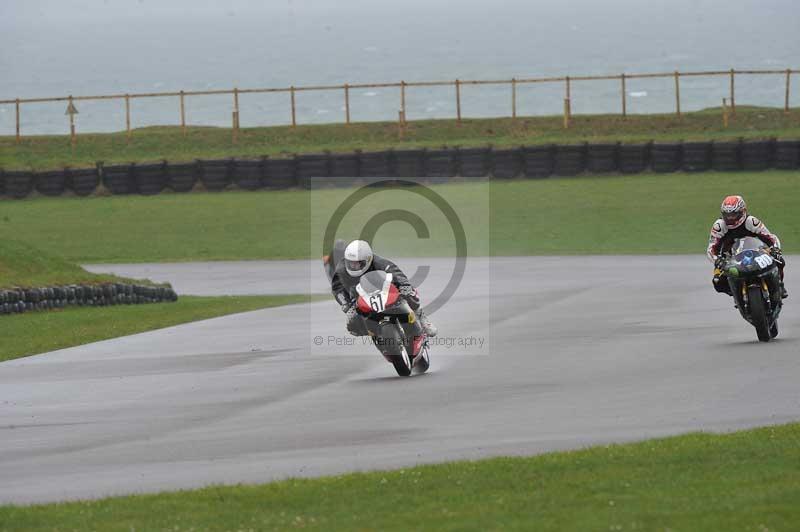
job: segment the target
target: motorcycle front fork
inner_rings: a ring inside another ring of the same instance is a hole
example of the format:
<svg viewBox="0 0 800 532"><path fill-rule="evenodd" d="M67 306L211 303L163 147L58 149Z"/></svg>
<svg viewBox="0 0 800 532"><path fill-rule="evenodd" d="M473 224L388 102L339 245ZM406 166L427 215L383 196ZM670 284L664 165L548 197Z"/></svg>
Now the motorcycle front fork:
<svg viewBox="0 0 800 532"><path fill-rule="evenodd" d="M776 308L776 302L782 301L781 290L781 278L776 274L759 279L762 289L767 295L766 299L769 313L775 312ZM748 319L749 313L749 305L747 288L751 283L741 282L737 285L730 283L730 287L736 303L736 307L745 319ZM781 312L779 303L777 306L777 313ZM773 318L778 318L776 314Z"/></svg>

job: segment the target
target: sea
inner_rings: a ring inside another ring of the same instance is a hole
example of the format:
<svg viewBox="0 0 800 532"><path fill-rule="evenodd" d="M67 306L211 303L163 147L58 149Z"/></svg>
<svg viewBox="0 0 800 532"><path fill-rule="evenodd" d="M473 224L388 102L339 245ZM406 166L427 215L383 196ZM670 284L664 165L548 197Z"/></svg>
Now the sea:
<svg viewBox="0 0 800 532"><path fill-rule="evenodd" d="M740 69L800 69L800 3L796 0L392 0L0 0L0 100L8 99L180 91L424 81L475 80ZM288 93L241 94L239 104L241 127L291 124L291 101ZM672 112L675 108L674 79L632 79L625 84L628 113ZM616 113L621 111L621 81L574 81L571 87L572 113ZM350 112L352 121L397 120L400 103L399 88L367 88L350 90ZM408 120L456 117L456 97L454 87L407 88L406 109ZM344 91L312 92L296 92L296 119L299 124L343 122L345 118ZM510 86L466 85L460 91L464 118L511 115ZM122 100L75 102L77 132L119 131L125 129L125 108ZM754 76L736 75L736 103L783 107L786 87L785 75ZM22 104L20 111L22 135L68 133L66 102ZM564 83L518 85L517 112L519 116L559 114L563 110ZM684 112L717 106L730 94L728 77L681 78L681 105ZM185 113L189 125L230 126L234 102L230 95L186 97ZM131 127L179 124L181 115L178 97L131 99ZM15 106L0 104L0 135L15 134ZM790 104L800 107L800 72L791 78Z"/></svg>

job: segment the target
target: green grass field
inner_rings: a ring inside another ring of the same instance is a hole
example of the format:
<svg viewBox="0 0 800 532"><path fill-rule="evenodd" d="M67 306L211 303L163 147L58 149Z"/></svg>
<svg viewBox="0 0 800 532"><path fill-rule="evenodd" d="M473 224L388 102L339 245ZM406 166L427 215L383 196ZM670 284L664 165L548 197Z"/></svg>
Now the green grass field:
<svg viewBox="0 0 800 532"><path fill-rule="evenodd" d="M113 531L148 530L399 530L467 531L472 530L604 530L781 531L796 530L800 515L800 423L720 435L697 434L523 458L502 458L471 462L461 462L307 480L291 480L255 486L211 487L199 490L25 507L0 506L0 531L103 530Z"/></svg>
<svg viewBox="0 0 800 532"><path fill-rule="evenodd" d="M329 150L334 152L408 147L473 146L491 144L502 146L617 140L624 142L738 138L800 138L800 110L794 108L787 114L781 109L740 106L728 129L724 128L720 108L682 114L680 118L672 114L630 115L626 118L616 115L575 115L570 129L564 130L562 116L479 119L465 119L460 126L455 120L411 121L403 139L399 140L397 124L390 122L359 123L348 126L340 124L251 128L241 130L237 144L232 143L231 129L208 127L190 127L185 138L179 127L151 127L134 130L130 143L124 133L82 135L78 124L79 137L76 148L72 150L68 136L26 136L18 146L13 136L0 136L0 169L52 169L66 166L89 167L99 160L109 163L142 162L166 159L175 162L232 157L276 156Z"/></svg>
<svg viewBox="0 0 800 532"><path fill-rule="evenodd" d="M138 333L220 316L265 308L309 301L309 296L298 295L274 296L197 297L181 296L177 302L109 307L93 307L71 308L57 311L37 312L0 317L0 324L3 332L0 347L0 362L30 355Z"/></svg>
<svg viewBox="0 0 800 532"><path fill-rule="evenodd" d="M762 218L782 239L786 252L800 252L800 218L796 215L800 194L800 171L754 173L653 174L483 182L432 186L454 209L464 225L471 255L702 253L723 196L736 193L745 195L752 212ZM148 262L241 259L277 259L319 257L322 253L319 243L328 216L352 191L332 189L317 191L279 191L178 194L165 194L152 197L45 198L1 203L0 238L18 239L71 262ZM392 221L379 231L374 243L378 252L393 256L449 255L453 250L453 236L448 223L432 204L403 190L390 190L374 196L344 222L340 235L345 238L357 237L364 222L375 213L388 208L404 208L418 213L431 229L430 239L420 239L406 223Z"/></svg>
<svg viewBox="0 0 800 532"><path fill-rule="evenodd" d="M9 288L17 286L32 287L51 285L86 283L97 283L107 281L119 281L121 279L110 275L100 275L90 273L80 267L60 257L50 255L22 242L0 238L0 288Z"/></svg>

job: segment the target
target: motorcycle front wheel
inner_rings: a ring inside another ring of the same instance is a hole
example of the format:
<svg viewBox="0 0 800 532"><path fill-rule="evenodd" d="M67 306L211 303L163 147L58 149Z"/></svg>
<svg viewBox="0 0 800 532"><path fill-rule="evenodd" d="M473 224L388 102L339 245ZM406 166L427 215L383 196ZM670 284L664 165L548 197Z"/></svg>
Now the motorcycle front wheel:
<svg viewBox="0 0 800 532"><path fill-rule="evenodd" d="M399 324L394 323L389 326L386 326L382 332L384 332L384 338L387 342L385 354L394 367L398 375L402 377L407 377L411 375L412 371L412 362L404 341L404 337Z"/></svg>
<svg viewBox="0 0 800 532"><path fill-rule="evenodd" d="M427 348L425 348L422 353L419 354L415 363L414 364L414 373L419 374L425 373L430 367L430 363L429 354Z"/></svg>
<svg viewBox="0 0 800 532"><path fill-rule="evenodd" d="M751 320L756 330L759 341L764 342L768 342L772 337L770 333L770 327L768 321L767 308L763 297L762 288L757 285L750 285L747 289Z"/></svg>

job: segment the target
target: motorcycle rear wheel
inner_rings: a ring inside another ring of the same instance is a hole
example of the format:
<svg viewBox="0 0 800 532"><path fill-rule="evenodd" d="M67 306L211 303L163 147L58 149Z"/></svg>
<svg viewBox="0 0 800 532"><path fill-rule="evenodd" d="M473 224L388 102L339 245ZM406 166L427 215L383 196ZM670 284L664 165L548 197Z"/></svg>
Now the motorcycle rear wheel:
<svg viewBox="0 0 800 532"><path fill-rule="evenodd" d="M761 287L756 285L748 286L747 290L750 312L752 323L756 330L759 341L764 342L769 342L772 337L770 333L770 325L769 327L766 305L763 296Z"/></svg>

